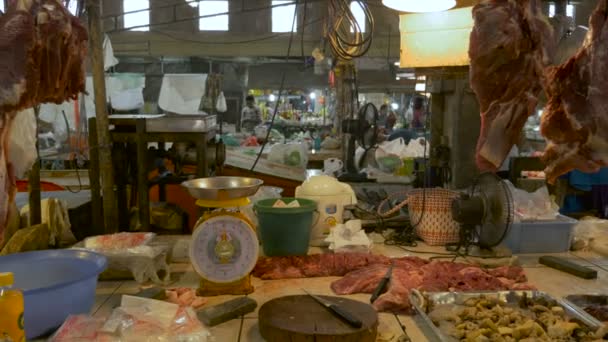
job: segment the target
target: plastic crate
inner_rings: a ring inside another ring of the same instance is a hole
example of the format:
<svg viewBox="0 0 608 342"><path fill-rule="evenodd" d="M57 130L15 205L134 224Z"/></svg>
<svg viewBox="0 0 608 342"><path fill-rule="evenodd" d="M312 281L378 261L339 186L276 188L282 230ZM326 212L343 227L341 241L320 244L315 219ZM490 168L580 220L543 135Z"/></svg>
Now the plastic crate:
<svg viewBox="0 0 608 342"><path fill-rule="evenodd" d="M569 251L572 237L572 229L578 221L569 217L559 215L555 220L533 221L525 221L513 223L512 227L505 239L504 244L514 253L556 253Z"/></svg>

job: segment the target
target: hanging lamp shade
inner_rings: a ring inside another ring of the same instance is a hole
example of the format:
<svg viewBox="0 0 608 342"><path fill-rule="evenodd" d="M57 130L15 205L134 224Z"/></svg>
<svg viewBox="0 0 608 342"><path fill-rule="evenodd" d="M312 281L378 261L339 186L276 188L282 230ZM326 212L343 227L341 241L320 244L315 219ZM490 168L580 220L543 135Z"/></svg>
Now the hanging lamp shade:
<svg viewBox="0 0 608 342"><path fill-rule="evenodd" d="M436 12L448 10L452 8L456 5L456 0L382 0L383 5L392 9L402 12L414 12L418 13L427 12Z"/></svg>

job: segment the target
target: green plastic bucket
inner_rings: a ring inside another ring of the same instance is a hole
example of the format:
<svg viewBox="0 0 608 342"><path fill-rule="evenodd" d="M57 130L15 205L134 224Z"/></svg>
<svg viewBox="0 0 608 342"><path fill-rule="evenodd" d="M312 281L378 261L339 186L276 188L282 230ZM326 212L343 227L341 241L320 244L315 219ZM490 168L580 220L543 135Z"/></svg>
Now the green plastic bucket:
<svg viewBox="0 0 608 342"><path fill-rule="evenodd" d="M298 208L273 208L278 199L266 199L258 201L254 205L254 210L258 218L258 228L260 233L263 251L266 256L276 256L307 255L314 215L317 208L317 203L311 200L299 198L281 198L287 205L297 199L300 205Z"/></svg>

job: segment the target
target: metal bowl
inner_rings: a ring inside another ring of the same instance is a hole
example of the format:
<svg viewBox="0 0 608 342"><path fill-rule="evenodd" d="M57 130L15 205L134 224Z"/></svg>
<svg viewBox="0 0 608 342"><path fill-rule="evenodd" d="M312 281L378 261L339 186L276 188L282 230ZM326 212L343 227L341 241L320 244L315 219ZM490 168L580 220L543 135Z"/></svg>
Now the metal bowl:
<svg viewBox="0 0 608 342"><path fill-rule="evenodd" d="M252 196L257 192L259 188L264 182L260 179L244 177L210 177L206 178L199 178L183 182L182 186L186 188L190 194L192 196L198 199L213 200L229 200Z"/></svg>

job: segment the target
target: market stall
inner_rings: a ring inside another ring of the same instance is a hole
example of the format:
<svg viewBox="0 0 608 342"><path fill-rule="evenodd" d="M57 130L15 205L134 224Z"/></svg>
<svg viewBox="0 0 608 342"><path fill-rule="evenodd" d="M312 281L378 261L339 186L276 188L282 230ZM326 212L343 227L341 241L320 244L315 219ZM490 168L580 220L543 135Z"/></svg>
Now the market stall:
<svg viewBox="0 0 608 342"><path fill-rule="evenodd" d="M448 1L277 1L255 2L197 1L167 4L152 1L0 0L0 341L385 341L608 341L608 148L606 45L608 41L608 2L468 0Z"/></svg>

